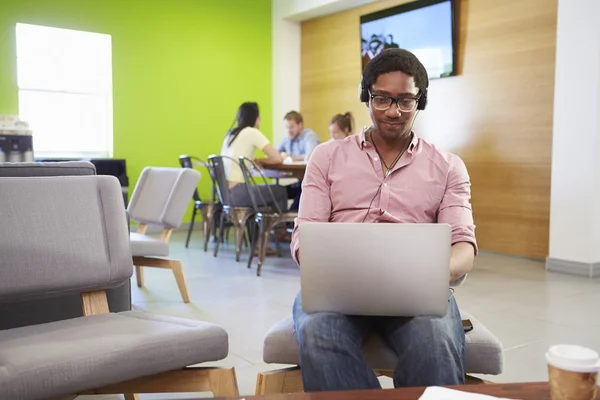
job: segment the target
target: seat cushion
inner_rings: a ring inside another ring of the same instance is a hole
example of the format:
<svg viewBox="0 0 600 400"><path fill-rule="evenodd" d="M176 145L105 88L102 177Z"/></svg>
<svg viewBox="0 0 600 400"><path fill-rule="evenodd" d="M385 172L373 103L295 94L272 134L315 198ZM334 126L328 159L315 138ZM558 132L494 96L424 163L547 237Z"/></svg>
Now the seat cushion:
<svg viewBox="0 0 600 400"><path fill-rule="evenodd" d="M503 355L501 343L488 329L475 319L466 313L461 311L462 319L470 319L474 329L466 334L465 373L489 374L496 375L502 373L503 363ZM263 357L265 363L273 363L299 365L298 346L295 336L293 320L291 316L279 322L270 329L264 340ZM394 353L383 341L379 335L374 334L369 336L363 348L367 362L375 369L388 370L394 370L397 359Z"/></svg>
<svg viewBox="0 0 600 400"><path fill-rule="evenodd" d="M91 316L8 330L0 332L0 397L13 400L24 400L57 397L153 374L181 368L203 362L221 360L228 355L228 335L220 326L205 322L155 315L139 311L129 311L121 313Z"/></svg>
<svg viewBox="0 0 600 400"><path fill-rule="evenodd" d="M149 236L136 233L130 233L130 241L132 256L146 256L167 257L169 254L169 244L158 239L153 238Z"/></svg>

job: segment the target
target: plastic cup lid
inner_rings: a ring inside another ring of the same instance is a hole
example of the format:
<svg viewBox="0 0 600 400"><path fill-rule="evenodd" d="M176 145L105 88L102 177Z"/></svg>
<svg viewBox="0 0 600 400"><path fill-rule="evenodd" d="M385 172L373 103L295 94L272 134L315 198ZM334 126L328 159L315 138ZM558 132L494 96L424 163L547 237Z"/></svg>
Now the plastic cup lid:
<svg viewBox="0 0 600 400"><path fill-rule="evenodd" d="M575 345L555 345L550 347L549 351L546 354L546 359L549 364L561 369L577 372L595 372L600 370L600 358L597 352L591 349Z"/></svg>

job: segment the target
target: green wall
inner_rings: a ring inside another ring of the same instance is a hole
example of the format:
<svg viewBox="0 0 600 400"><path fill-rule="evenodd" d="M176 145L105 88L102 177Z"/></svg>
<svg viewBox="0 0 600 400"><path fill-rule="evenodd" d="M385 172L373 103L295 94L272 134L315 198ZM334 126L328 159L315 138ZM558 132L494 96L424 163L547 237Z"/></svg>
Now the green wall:
<svg viewBox="0 0 600 400"><path fill-rule="evenodd" d="M185 153L203 157L219 152L223 136L234 120L237 108L243 101L257 101L261 109L261 130L271 138L271 0L0 0L0 114L18 113L15 50L15 24L18 22L112 34L113 59L114 157L127 159L131 190L144 166L178 166L178 156ZM208 198L210 192L208 174L203 170L200 188L201 197Z"/></svg>

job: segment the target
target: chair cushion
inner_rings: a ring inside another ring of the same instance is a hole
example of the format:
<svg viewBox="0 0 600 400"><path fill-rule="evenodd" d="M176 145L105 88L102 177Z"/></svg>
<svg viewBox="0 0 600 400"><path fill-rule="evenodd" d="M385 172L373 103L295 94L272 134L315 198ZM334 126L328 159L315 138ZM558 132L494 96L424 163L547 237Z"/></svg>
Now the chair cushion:
<svg viewBox="0 0 600 400"><path fill-rule="evenodd" d="M502 373L503 363L503 357L502 346L498 339L484 326L478 321L466 313L461 312L462 319L470 319L474 329L466 334L465 373L491 374L496 375ZM265 363L273 363L298 365L298 346L295 336L293 319L291 316L279 322L270 329L264 340L263 357ZM367 362L375 369L388 370L394 370L397 358L393 352L383 341L379 335L373 334L367 340L363 348Z"/></svg>
<svg viewBox="0 0 600 400"><path fill-rule="evenodd" d="M156 315L138 311L97 315L8 330L0 332L0 397L13 400L24 400L57 397L153 374L181 368L198 363L221 360L228 355L228 334L220 327L210 323Z"/></svg>
<svg viewBox="0 0 600 400"><path fill-rule="evenodd" d="M131 248L132 256L146 256L167 257L169 254L169 244L160 240L149 236L136 233L130 233L130 244Z"/></svg>

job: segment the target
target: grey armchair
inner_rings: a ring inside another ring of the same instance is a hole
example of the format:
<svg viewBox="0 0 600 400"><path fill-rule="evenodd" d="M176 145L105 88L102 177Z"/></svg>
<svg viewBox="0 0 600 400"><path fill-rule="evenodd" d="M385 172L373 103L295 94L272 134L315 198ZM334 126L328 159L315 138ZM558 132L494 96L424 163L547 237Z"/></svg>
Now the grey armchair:
<svg viewBox="0 0 600 400"><path fill-rule="evenodd" d="M184 302L189 304L190 300L181 261L167 258L169 254L169 241L173 230L181 225L183 217L195 191L201 176L198 171L185 168L168 168L146 167L142 172L134 190L128 209L131 219L139 224L137 232L130 234L131 249L133 256L133 263L136 268L136 280L139 287L143 287L143 267L151 267L168 269L172 271ZM164 229L159 240L146 235L147 224L159 225Z"/></svg>
<svg viewBox="0 0 600 400"><path fill-rule="evenodd" d="M108 176L80 176L76 177L45 177L0 179L0 211L3 222L0 226L0 304L70 295L80 296L84 317L0 331L0 397L13 400L37 400L77 394L125 394L127 399L133 399L139 393L212 391L217 396L236 396L238 392L233 368L191 368L186 366L224 359L228 353L228 335L222 328L212 323L154 315L139 311L109 312L105 290L127 283L133 272L130 244L120 185L116 178Z"/></svg>
<svg viewBox="0 0 600 400"><path fill-rule="evenodd" d="M0 304L0 330L61 320L83 316L80 296L76 294L68 294L41 300L32 300L9 304ZM76 162L16 163L0 163L0 179L7 177L77 176L96 175L96 170L92 163L83 161ZM127 311L131 309L131 290L129 282L125 282L123 285L107 290L107 295L110 312L116 312ZM39 210L41 212L51 204L50 199L46 199L46 205ZM3 210L0 206L0 214Z"/></svg>

